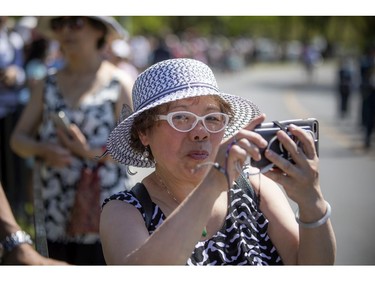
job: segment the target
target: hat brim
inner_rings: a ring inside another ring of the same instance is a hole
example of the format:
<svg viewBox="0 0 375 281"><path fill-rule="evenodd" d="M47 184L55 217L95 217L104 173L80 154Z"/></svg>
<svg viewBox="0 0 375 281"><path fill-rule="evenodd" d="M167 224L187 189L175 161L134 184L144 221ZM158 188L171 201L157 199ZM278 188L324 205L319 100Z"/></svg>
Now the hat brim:
<svg viewBox="0 0 375 281"><path fill-rule="evenodd" d="M130 142L131 138L131 129L135 118L145 111L160 105L174 101L187 98L194 97L213 95L217 96L229 103L234 113L234 115L225 130L224 139L231 137L242 128L246 126L251 120L260 114L260 110L255 104L248 100L238 96L224 93L219 93L215 90L204 87L197 87L178 91L156 101L133 113L116 126L112 132L111 132L107 141L107 149L111 156L117 161L123 164L136 167L146 168L150 168L154 167L154 162L148 159L144 159L141 153L133 149Z"/></svg>
<svg viewBox="0 0 375 281"><path fill-rule="evenodd" d="M109 38L110 40L119 39L123 39L127 40L129 35L127 31L112 17L106 16L83 16L86 17L91 18L101 22L107 27L108 31ZM59 16L39 16L38 19L37 30L46 37L48 38L55 39L55 35L53 31L51 30L50 25L50 20L54 18L61 17Z"/></svg>

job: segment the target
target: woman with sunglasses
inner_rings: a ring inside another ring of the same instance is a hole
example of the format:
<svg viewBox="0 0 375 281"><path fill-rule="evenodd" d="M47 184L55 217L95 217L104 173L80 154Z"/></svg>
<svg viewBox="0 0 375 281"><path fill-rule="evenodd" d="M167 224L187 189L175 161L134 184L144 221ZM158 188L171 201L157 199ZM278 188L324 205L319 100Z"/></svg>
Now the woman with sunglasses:
<svg viewBox="0 0 375 281"><path fill-rule="evenodd" d="M190 59L171 59L153 65L138 76L133 87L133 112L117 125L110 135L107 144L108 153L122 164L138 167L154 167L154 171L131 189L114 194L104 201L101 215L100 232L106 264L181 265L269 265L294 264L334 264L336 243L330 220L331 209L320 188L318 173L318 159L313 140L310 134L298 127L291 126L288 131L302 143L303 150L281 129L277 134L278 139L290 153L295 164L268 150L265 155L276 166L263 175L246 163L248 158L260 160L259 149L267 147L267 141L252 130L266 118L250 100L220 92L213 74L209 67L201 62ZM278 184L283 186L287 195L298 204L299 212L294 215L287 199Z"/></svg>
<svg viewBox="0 0 375 281"><path fill-rule="evenodd" d="M105 152L106 140L110 132L115 126L120 115L123 104L131 105L131 89L134 81L112 64L102 58L103 48L108 41L117 38L122 38L127 34L114 19L109 17L89 16L91 17L43 17L39 19L38 27L43 33L59 43L65 62L63 68L55 73L50 73L45 80L35 87L30 99L13 133L11 144L14 151L23 157L32 157L36 159L34 179L41 188L44 207L45 225L49 256L73 264L104 264L98 230L98 223L88 230L81 229L78 231L73 221L83 212L72 215L77 194L86 198L93 194L99 194L98 203L92 203L86 211L92 213L99 208L103 198L132 184L124 166L117 163L108 156L98 160L94 157ZM93 187L86 194L76 193L84 167L98 172L100 189L96 192ZM98 212L96 222L100 221Z"/></svg>

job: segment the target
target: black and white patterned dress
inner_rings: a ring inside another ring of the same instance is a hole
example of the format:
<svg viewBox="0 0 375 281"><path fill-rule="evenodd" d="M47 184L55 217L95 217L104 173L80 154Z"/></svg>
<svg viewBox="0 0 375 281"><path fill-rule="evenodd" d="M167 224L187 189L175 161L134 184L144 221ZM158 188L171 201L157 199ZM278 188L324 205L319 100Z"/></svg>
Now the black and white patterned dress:
<svg viewBox="0 0 375 281"><path fill-rule="evenodd" d="M43 119L39 128L38 137L41 142L58 142L54 125L50 117L51 113L63 110L70 121L78 126L86 138L91 148L101 148L105 146L109 134L115 126L117 122L115 114L115 106L120 94L120 86L118 81L114 75L112 81L91 95L84 98L78 108L71 108L65 103L56 83L56 75L53 74L47 77L43 96L44 100ZM44 206L46 235L48 240L56 242L75 242L85 244L90 244L100 241L99 233L91 233L74 237L69 237L66 233L66 228L74 201L76 185L81 175L81 170L84 165L90 167L96 165L96 160L83 160L74 156L72 165L62 168L50 167L41 162L34 170L34 174L35 184L40 184L41 188ZM127 174L125 165L108 161L105 161L98 171L100 177L101 189L101 200L98 205L106 198L111 195L132 186L134 183Z"/></svg>
<svg viewBox="0 0 375 281"><path fill-rule="evenodd" d="M267 220L258 208L256 201L252 196L252 193L236 184L230 189L230 207L223 227L214 235L209 239L197 243L193 252L186 264L189 265L283 265L282 261L267 232L268 224ZM104 201L103 206L111 200L120 200L133 205L145 216L144 210L140 203L131 191L123 191L111 196ZM159 206L153 203L153 211L152 220L149 229L151 235L159 225L160 226L166 218Z"/></svg>

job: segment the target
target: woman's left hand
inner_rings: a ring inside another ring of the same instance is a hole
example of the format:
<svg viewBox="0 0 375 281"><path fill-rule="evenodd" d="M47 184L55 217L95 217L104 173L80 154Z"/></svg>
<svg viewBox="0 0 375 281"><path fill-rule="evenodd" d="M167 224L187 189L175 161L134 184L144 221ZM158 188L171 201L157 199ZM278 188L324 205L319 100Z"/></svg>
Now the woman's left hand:
<svg viewBox="0 0 375 281"><path fill-rule="evenodd" d="M319 183L319 161L315 147L313 137L305 130L293 125L288 127L288 131L299 140L299 145L288 136L288 134L281 130L276 133L279 141L286 149L290 153L293 163L269 150L265 151L265 155L270 161L274 163L276 167L264 174L282 186L289 197L299 205L307 205L322 199L322 196Z"/></svg>
<svg viewBox="0 0 375 281"><path fill-rule="evenodd" d="M259 148L265 148L267 145L267 141L258 133L254 132L254 128L265 120L265 115L261 114L253 119L246 127L242 129L234 136L222 143L220 150L218 154L217 162L225 169L230 183L237 179L241 171L241 168L246 160L246 159L250 157L256 160L260 160L261 155Z"/></svg>

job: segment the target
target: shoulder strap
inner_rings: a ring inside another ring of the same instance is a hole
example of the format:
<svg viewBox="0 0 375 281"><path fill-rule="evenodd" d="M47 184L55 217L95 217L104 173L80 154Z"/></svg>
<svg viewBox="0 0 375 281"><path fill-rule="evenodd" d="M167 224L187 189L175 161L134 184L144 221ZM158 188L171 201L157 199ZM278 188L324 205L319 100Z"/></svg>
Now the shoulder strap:
<svg viewBox="0 0 375 281"><path fill-rule="evenodd" d="M256 194L254 190L248 180L241 174L237 179L236 182L239 187L243 190L248 193L259 207L260 199Z"/></svg>
<svg viewBox="0 0 375 281"><path fill-rule="evenodd" d="M139 201L143 208L145 212L145 223L147 228L149 228L151 222L152 216L152 201L147 190L143 184L141 183L137 183L131 190Z"/></svg>

